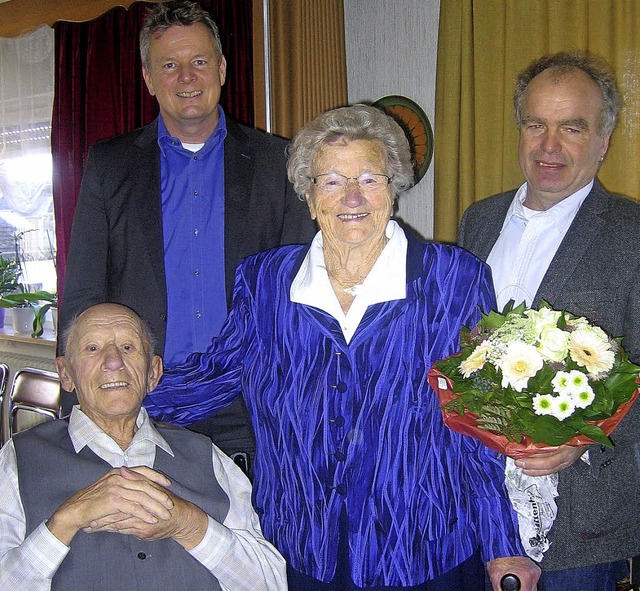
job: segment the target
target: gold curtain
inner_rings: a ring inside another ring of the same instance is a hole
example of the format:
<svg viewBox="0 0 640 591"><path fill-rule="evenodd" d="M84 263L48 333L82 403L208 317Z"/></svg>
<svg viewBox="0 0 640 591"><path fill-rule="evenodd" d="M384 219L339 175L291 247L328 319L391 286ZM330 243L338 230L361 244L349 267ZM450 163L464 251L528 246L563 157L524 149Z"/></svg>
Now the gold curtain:
<svg viewBox="0 0 640 591"><path fill-rule="evenodd" d="M442 0L440 13L435 118L435 239L453 242L462 213L473 202L499 192L515 188L524 181L517 161L517 129L514 122L512 100L516 75L533 60L545 54L580 49L601 55L612 64L626 102L607 156L598 176L608 190L640 199L640 1L631 0Z"/></svg>
<svg viewBox="0 0 640 591"><path fill-rule="evenodd" d="M347 103L346 55L345 50L343 0L269 0L271 68L272 132L281 136L290 138L307 122L321 112Z"/></svg>

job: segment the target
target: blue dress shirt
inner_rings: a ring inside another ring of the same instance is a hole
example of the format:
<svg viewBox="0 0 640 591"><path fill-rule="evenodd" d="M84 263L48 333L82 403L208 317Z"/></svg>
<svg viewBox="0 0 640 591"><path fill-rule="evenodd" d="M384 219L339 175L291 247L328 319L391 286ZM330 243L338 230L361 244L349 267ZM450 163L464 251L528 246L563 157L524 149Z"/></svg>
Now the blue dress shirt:
<svg viewBox="0 0 640 591"><path fill-rule="evenodd" d="M200 149L195 152L185 148L178 139L169 135L161 116L158 121L158 140L161 154L160 161L163 231L167 297L167 334L172 336L165 341L164 362L174 362L194 351L203 351L209 346L212 336L217 335L227 315L224 269L224 139L226 135L226 125L223 110L219 108L220 117L217 128Z"/></svg>

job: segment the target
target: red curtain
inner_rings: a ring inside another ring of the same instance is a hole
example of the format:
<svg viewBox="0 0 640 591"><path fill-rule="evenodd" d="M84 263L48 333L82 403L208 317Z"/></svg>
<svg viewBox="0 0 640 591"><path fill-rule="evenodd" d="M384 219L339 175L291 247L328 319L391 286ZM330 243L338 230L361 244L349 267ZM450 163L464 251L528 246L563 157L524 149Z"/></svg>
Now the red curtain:
<svg viewBox="0 0 640 591"><path fill-rule="evenodd" d="M55 26L56 47L55 88L52 122L53 192L56 226L58 290L59 299L63 297L66 257L75 207L80 188L83 168L89 146L99 140L115 136L149 123L158 115L156 100L149 95L142 77L138 41L138 34L150 3L136 2L128 9L114 8L99 18L85 23L58 22ZM220 29L223 48L227 62L227 77L220 102L227 113L237 120L253 126L252 0L201 0L200 4L212 14Z"/></svg>

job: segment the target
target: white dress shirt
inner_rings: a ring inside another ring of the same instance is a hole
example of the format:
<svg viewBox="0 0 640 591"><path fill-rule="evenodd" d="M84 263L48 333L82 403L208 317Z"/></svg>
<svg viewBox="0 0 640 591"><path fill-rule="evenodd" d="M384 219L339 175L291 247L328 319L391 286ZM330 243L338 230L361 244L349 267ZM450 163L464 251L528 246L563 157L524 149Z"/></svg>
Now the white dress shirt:
<svg viewBox="0 0 640 591"><path fill-rule="evenodd" d="M546 211L536 211L523 206L526 195L526 183L519 188L509 208L500 234L487 259L492 272L498 310L502 310L507 303L513 299L516 306L525 301L527 307L531 305L550 264L585 198L592 189L593 180L588 185L558 203Z"/></svg>
<svg viewBox="0 0 640 591"><path fill-rule="evenodd" d="M287 590L285 560L262 535L258 519L251 505L251 484L232 460L213 445L213 469L218 482L229 498L230 508L222 524L209 517L205 538L188 552L212 573L225 591ZM49 591L51 580L70 549L55 537L43 522L25 539L26 529L25 516L19 493L19 478L13 441L9 441L0 451L0 589L15 591ZM137 431L129 447L124 451L75 405L69 419L69 434L76 453L87 447L113 467L153 466L157 446L173 456L171 448L149 420L146 410L142 408L137 418Z"/></svg>
<svg viewBox="0 0 640 591"><path fill-rule="evenodd" d="M509 301L513 299L516 306L523 302L530 307L550 264L584 200L592 189L593 181L546 211L531 210L523 205L527 192L526 182L519 188L507 212L501 232L486 261L491 268L498 309L502 310ZM549 547L547 535L557 515L557 473L540 477L525 476L521 468L517 468L512 458L506 457L505 482L512 504L518 515L520 534L523 545L530 557L537 561L542 560L543 554ZM539 545L532 545L531 540L542 531L546 541ZM588 463L588 451L581 458Z"/></svg>
<svg viewBox="0 0 640 591"><path fill-rule="evenodd" d="M325 265L322 233L318 231L290 289L290 298L292 302L305 304L325 311L339 322L346 341L349 344L369 305L383 302L404 299L406 295L406 264L407 240L403 230L395 221L389 221L385 231L388 241L369 273L361 285L356 286L355 297L347 313L343 311L331 284Z"/></svg>

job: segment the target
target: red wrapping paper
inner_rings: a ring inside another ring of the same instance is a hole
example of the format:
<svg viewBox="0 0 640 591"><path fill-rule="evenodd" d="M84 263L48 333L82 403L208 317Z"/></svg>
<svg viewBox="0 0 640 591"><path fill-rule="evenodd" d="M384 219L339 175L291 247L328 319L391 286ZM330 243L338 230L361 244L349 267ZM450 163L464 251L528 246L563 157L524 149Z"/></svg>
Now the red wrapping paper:
<svg viewBox="0 0 640 591"><path fill-rule="evenodd" d="M555 451L557 447L541 443L535 443L525 436L520 443L510 441L503 435L480 429L476 425L477 415L468 411L461 415L454 411L448 411L442 410L444 423L452 430L475 438L490 448L514 459L528 457L540 453ZM428 383L438 395L441 407L457 397L452 391L453 381L434 367L428 371ZM620 405L617 411L613 416L603 420L594 422L608 437L627 413L638 396L639 392L637 388L629 401ZM578 435L569 440L566 445L580 446L595 443L591 439L583 435Z"/></svg>

